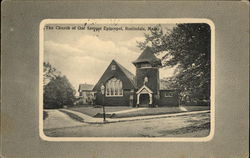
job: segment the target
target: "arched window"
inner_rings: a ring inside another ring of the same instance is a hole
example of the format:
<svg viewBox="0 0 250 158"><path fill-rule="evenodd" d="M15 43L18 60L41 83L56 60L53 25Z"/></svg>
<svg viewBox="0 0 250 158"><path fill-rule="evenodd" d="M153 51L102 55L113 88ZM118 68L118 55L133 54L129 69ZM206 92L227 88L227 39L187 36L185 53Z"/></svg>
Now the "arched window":
<svg viewBox="0 0 250 158"><path fill-rule="evenodd" d="M122 83L122 81L116 78L113 78L111 79L106 82L106 87L105 85L106 89L106 96L123 96Z"/></svg>

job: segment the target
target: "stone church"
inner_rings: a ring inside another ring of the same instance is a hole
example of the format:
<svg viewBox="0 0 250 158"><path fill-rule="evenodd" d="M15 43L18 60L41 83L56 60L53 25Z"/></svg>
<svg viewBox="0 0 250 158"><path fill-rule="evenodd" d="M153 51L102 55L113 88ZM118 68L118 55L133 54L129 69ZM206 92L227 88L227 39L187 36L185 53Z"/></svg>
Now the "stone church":
<svg viewBox="0 0 250 158"><path fill-rule="evenodd" d="M161 66L161 61L153 53L150 47L147 47L133 63L136 69L136 75L133 74L124 67L114 60L110 64L92 90L96 93L96 105L117 106L149 107L166 106L178 106L178 95L174 89L167 89L163 87L159 78L159 69ZM102 84L105 88L104 94L101 93Z"/></svg>

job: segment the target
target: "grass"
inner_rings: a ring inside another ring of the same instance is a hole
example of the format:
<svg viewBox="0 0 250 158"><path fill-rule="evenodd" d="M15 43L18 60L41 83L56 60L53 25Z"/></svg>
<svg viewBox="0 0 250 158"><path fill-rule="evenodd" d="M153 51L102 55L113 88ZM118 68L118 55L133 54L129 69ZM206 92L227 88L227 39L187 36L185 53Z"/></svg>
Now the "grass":
<svg viewBox="0 0 250 158"><path fill-rule="evenodd" d="M85 120L80 117L70 112L62 110L58 110L66 114L71 118L75 120L81 122L85 122L83 121Z"/></svg>
<svg viewBox="0 0 250 158"><path fill-rule="evenodd" d="M185 106L185 108L189 111L197 111L206 110L210 110L210 106Z"/></svg>
<svg viewBox="0 0 250 158"><path fill-rule="evenodd" d="M159 107L157 108L149 108L141 110L124 113L123 113L112 115L112 118L121 118L132 117L141 116L156 115L167 114L178 113L182 112L179 107ZM73 107L67 108L74 111L80 112L84 114L88 115L92 117L99 113L102 114L103 112L103 108L101 107L97 108L91 107L81 107L77 106L79 107ZM113 113L119 111L131 109L135 109L137 108L125 107L114 107L106 106L105 109L106 113ZM194 111L208 110L211 108L208 106L185 106L185 108L189 111L187 112Z"/></svg>
<svg viewBox="0 0 250 158"><path fill-rule="evenodd" d="M158 108L150 108L137 111L136 111L125 113L116 114L113 118L117 118L134 117L139 116L156 115L164 114L177 113L182 111L177 107L160 107Z"/></svg>
<svg viewBox="0 0 250 158"><path fill-rule="evenodd" d="M71 110L76 111L93 117L94 116L98 113L103 113L103 109L102 106L98 108L90 107L71 107L67 109ZM132 108L130 107L113 107L107 106L106 105L105 110L106 113L110 113L118 111L127 110Z"/></svg>
<svg viewBox="0 0 250 158"><path fill-rule="evenodd" d="M144 109L139 111L135 111L126 113L117 114L112 117L113 118L122 118L129 117L144 116L153 115L170 114L184 112L180 110L179 107L160 107L158 108L152 108ZM207 106L186 106L188 107L184 107L189 111L187 112L194 111L208 110L211 109Z"/></svg>

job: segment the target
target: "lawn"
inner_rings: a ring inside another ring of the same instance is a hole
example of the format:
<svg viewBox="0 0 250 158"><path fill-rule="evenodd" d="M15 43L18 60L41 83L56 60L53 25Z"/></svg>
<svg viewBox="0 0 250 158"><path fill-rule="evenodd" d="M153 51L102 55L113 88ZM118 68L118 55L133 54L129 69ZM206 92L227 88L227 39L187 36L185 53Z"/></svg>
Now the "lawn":
<svg viewBox="0 0 250 158"><path fill-rule="evenodd" d="M126 113L122 113L114 115L113 118L117 118L132 117L140 116L155 115L165 114L176 113L180 112L182 111L178 108L180 107L159 107L157 108L150 108L144 109L137 111L130 112Z"/></svg>
<svg viewBox="0 0 250 158"><path fill-rule="evenodd" d="M197 111L206 110L210 110L210 106L185 106L185 108L189 111Z"/></svg>
<svg viewBox="0 0 250 158"><path fill-rule="evenodd" d="M179 107L159 107L157 108L150 108L137 111L130 112L126 113L122 113L114 115L113 118L118 118L133 117L140 116L155 115L168 114L184 112L186 111L181 111ZM189 113L191 111L197 111L208 110L211 108L207 106L185 106L185 107Z"/></svg>
<svg viewBox="0 0 250 158"><path fill-rule="evenodd" d="M143 109L136 111L129 112L116 114L111 117L114 118L119 118L132 117L141 116L154 115L167 114L184 112L186 111L181 111L179 107L159 107L157 108L151 108ZM75 111L80 112L93 117L97 114L100 113L101 115L103 111L102 107L98 108L90 107L72 107L68 109ZM112 113L124 110L135 109L137 108L125 107L114 107L106 106L105 108L105 112L108 113ZM208 106L185 106L188 112L193 111L209 110L211 108ZM138 109L140 109L139 107Z"/></svg>
<svg viewBox="0 0 250 158"><path fill-rule="evenodd" d="M96 108L94 107L71 107L67 109L71 110L76 111L93 117L94 116L98 113L103 113L103 108L101 107ZM124 110L133 109L130 107L114 107L106 106L105 108L105 112L108 113L110 113Z"/></svg>

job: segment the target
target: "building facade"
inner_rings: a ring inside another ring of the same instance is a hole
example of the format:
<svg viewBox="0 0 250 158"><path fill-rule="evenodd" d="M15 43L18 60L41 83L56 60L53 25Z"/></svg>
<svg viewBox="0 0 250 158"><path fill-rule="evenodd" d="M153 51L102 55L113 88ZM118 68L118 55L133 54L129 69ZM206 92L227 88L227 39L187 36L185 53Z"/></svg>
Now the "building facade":
<svg viewBox="0 0 250 158"><path fill-rule="evenodd" d="M78 91L79 93L79 102L82 104L93 104L93 100L95 99L94 96L95 98L95 94L93 90L94 85L88 84L84 83L86 84L80 84L79 87Z"/></svg>
<svg viewBox="0 0 250 158"><path fill-rule="evenodd" d="M167 106L178 106L178 96L175 90L165 89L160 89L159 68L161 67L161 63L160 59L156 58L151 49L152 48L147 47L141 54L133 63L136 69L136 76L130 72L124 67L114 60L110 64L92 90L96 93L96 104L110 106L129 106L144 107ZM105 87L104 94L101 93L101 89L102 85Z"/></svg>

